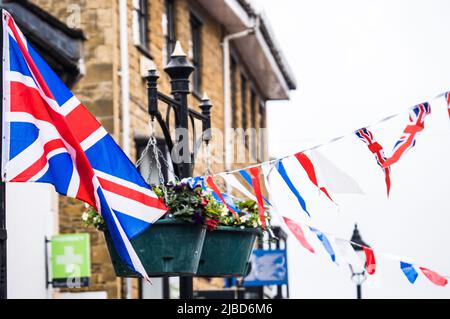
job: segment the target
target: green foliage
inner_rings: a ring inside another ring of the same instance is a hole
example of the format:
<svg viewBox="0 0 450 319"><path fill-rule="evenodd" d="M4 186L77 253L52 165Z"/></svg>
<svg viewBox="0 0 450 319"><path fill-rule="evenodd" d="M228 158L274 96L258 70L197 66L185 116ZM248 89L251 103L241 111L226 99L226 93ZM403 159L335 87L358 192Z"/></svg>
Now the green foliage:
<svg viewBox="0 0 450 319"><path fill-rule="evenodd" d="M91 225L95 227L97 229L101 231L105 230L106 227L105 222L103 218L93 207L89 206L85 212L84 211L81 218L86 227Z"/></svg>
<svg viewBox="0 0 450 319"><path fill-rule="evenodd" d="M210 193L206 192L199 186L192 189L188 183L169 183L165 185L161 185L153 186L153 190L158 197L163 200L168 209L166 217L176 218L202 225L206 225L208 229L212 230L221 225L245 228L261 228L262 224L259 215L258 204L252 200L243 200L234 199L234 203L240 212L239 218L236 218L223 203L217 201ZM105 223L101 215L96 212L94 208L90 207L82 214L82 219L85 225L91 225L100 230L105 230ZM265 217L267 225L270 228L270 216L266 210Z"/></svg>

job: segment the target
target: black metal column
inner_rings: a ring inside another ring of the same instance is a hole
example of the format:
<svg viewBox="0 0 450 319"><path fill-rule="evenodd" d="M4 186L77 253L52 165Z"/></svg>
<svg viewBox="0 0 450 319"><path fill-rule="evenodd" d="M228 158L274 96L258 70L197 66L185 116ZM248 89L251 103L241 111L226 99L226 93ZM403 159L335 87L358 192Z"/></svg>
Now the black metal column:
<svg viewBox="0 0 450 319"><path fill-rule="evenodd" d="M5 183L0 180L0 299L7 299L7 242L6 219L6 190ZM3 133L3 88L3 19L1 24L0 22L0 44L1 48L0 52L1 56L0 67L0 104L1 105L0 116L0 163L2 159Z"/></svg>
<svg viewBox="0 0 450 319"><path fill-rule="evenodd" d="M179 178L191 177L193 167L191 153L189 148L188 127L188 106L187 97L190 92L190 87L189 78L191 74L195 69L187 58L185 53L180 48L176 48L168 64L164 70L170 76L171 88L171 93L180 105L175 119L177 132L176 133L177 139L174 148L174 153L178 159L177 164L179 168ZM180 277L180 299L193 299L193 276Z"/></svg>

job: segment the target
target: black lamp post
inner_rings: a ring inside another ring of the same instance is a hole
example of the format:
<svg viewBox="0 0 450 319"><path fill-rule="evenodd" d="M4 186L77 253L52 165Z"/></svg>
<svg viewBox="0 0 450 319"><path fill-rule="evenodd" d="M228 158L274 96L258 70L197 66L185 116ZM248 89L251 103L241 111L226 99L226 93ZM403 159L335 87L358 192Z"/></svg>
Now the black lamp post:
<svg viewBox="0 0 450 319"><path fill-rule="evenodd" d="M176 130L187 130L188 126L188 110L187 97L190 92L190 88L189 77L195 69L193 65L189 61L186 55L181 48L181 47L178 41L177 44L169 62L164 69L170 78L171 88L171 93L179 103L181 107L178 108L175 120ZM174 145L176 151L171 153L179 158L174 158L175 161L180 164L180 178L188 177L192 175L192 160L189 148L189 140L184 140L188 137L181 131L175 133L178 137L175 145Z"/></svg>
<svg viewBox="0 0 450 319"><path fill-rule="evenodd" d="M356 222L354 229L351 239L352 245L358 256L361 260L365 260L365 255L362 246L369 247L362 239L360 234ZM355 282L357 290L357 299L362 299L361 287L367 277L367 275L364 267L361 269L354 269L350 264L350 269L352 273L352 280Z"/></svg>
<svg viewBox="0 0 450 319"><path fill-rule="evenodd" d="M157 81L159 77L156 70L150 70L146 78L147 82L148 96L148 111L151 117L156 119L161 128L166 143L170 152L174 171L178 178L180 179L192 176L198 145L196 140L194 120L198 120L202 121L202 131L203 129L202 142L208 144L211 138L211 134L210 130L211 126L210 111L212 105L206 94L199 105L201 112L189 108L187 98L190 93L190 83L189 78L191 74L195 69L183 51L179 42L177 42L169 62L163 70L170 76L171 91L172 97L157 91ZM180 299L193 299L193 280L192 276L184 276L180 278ZM159 100L167 105L165 117L162 115L158 107ZM190 151L189 126L191 127L194 149ZM173 141L171 136L170 126L174 121L175 126L175 138ZM173 122L170 116L173 111L174 117Z"/></svg>

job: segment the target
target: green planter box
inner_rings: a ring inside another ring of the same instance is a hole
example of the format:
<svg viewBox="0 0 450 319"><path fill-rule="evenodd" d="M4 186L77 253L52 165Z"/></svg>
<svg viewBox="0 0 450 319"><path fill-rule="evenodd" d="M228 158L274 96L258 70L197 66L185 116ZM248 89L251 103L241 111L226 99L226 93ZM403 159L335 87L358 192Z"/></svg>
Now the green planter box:
<svg viewBox="0 0 450 319"><path fill-rule="evenodd" d="M159 220L145 231L131 240L133 246L149 276L154 277L190 275L195 274L198 268L201 251L205 236L206 231L205 227L178 220L170 219ZM112 239L107 231L105 231L105 239L117 277L140 277L121 260L114 246Z"/></svg>
<svg viewBox="0 0 450 319"><path fill-rule="evenodd" d="M207 231L201 254L200 261L197 273L198 277L220 277L243 276L247 274L249 260L254 244L256 237L260 233L260 229L242 229L235 227L219 226L215 231Z"/></svg>

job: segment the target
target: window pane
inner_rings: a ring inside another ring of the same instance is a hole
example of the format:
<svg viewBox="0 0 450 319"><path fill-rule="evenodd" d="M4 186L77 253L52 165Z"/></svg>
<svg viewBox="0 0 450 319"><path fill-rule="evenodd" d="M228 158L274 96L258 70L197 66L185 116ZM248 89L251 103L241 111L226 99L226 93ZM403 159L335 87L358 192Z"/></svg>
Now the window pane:
<svg viewBox="0 0 450 319"><path fill-rule="evenodd" d="M236 63L234 59L231 59L231 77L230 81L231 81L230 85L231 89L231 101L232 121L232 126L233 128L237 128L237 68Z"/></svg>
<svg viewBox="0 0 450 319"><path fill-rule="evenodd" d="M195 68L196 68L193 74L192 83L194 92L201 93L201 28L202 24L192 13L190 17L191 30L192 52L192 62Z"/></svg>
<svg viewBox="0 0 450 319"><path fill-rule="evenodd" d="M167 31L166 38L166 51L168 60L173 51L175 46L176 39L175 32L174 5L174 1L172 0L167 0L165 1L166 9L166 15L167 19L166 23L167 23L166 27Z"/></svg>
<svg viewBox="0 0 450 319"><path fill-rule="evenodd" d="M148 48L148 7L147 0L139 0L139 8L137 8L139 24L139 37L140 43L143 47Z"/></svg>
<svg viewBox="0 0 450 319"><path fill-rule="evenodd" d="M242 74L241 77L241 97L242 117L242 128L245 130L247 127L247 83L246 79Z"/></svg>

